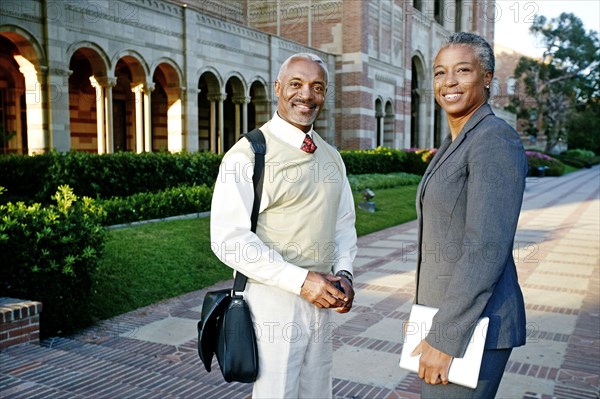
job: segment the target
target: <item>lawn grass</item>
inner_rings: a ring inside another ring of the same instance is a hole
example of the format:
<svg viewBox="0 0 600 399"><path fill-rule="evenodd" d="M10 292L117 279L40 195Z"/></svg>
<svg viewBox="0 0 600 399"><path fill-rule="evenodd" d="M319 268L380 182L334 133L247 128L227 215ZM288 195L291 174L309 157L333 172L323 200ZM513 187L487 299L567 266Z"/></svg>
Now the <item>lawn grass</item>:
<svg viewBox="0 0 600 399"><path fill-rule="evenodd" d="M108 231L104 253L100 261L99 269L95 276L95 291L92 301L95 319L102 320L166 299L209 286L215 283L232 277L232 270L220 263L210 249L209 218L202 218L151 223L123 229ZM417 186L413 184L396 188L375 190L376 213L370 213L357 208L357 232L359 236L416 219L415 196ZM355 194L355 203L363 201L361 194Z"/></svg>
<svg viewBox="0 0 600 399"><path fill-rule="evenodd" d="M563 175L566 174L574 172L580 170L579 168L576 168L572 166L568 165L565 164L565 169Z"/></svg>
<svg viewBox="0 0 600 399"><path fill-rule="evenodd" d="M108 232L104 251L95 280L95 291L92 301L95 318L101 320L188 292L200 289L231 277L231 269L225 266L215 257L210 248L209 227L209 218L203 218L152 223Z"/></svg>
<svg viewBox="0 0 600 399"><path fill-rule="evenodd" d="M358 236L361 236L416 219L416 213L415 200L417 185L411 185L394 188L379 190L375 190L375 196L372 200L375 204L375 212L371 213L358 208L358 203L365 201L360 194L354 194L356 209L356 228Z"/></svg>

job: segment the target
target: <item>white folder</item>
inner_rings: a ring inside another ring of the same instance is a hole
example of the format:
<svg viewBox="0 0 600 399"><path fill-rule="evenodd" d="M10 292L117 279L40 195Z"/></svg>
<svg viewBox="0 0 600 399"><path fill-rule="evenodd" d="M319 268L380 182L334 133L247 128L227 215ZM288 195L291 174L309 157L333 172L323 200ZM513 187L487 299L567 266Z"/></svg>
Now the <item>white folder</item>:
<svg viewBox="0 0 600 399"><path fill-rule="evenodd" d="M471 388L476 388L478 380L489 322L489 317L484 317L479 320L474 330L466 351L463 358L453 358L448 375L449 382L464 386ZM427 335L431 329L433 317L439 309L416 304L412 307L404 338L399 367L418 373L420 355L414 356L410 355L416 347Z"/></svg>

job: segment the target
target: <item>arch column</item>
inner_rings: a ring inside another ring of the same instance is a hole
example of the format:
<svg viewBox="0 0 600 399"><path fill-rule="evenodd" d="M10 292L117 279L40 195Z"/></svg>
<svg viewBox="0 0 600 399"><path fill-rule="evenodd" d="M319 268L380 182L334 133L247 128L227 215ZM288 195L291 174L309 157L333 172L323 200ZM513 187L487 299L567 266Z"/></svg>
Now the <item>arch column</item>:
<svg viewBox="0 0 600 399"><path fill-rule="evenodd" d="M223 117L224 102L227 97L227 93L219 93L206 96L211 103L210 116L210 123L211 151L217 153L222 153L224 140L224 115ZM215 130L215 120L217 120L216 133ZM216 137L216 141L212 139Z"/></svg>
<svg viewBox="0 0 600 399"><path fill-rule="evenodd" d="M184 139L183 147L190 152L197 152L199 149L198 102L198 96L199 90L193 86L189 86L183 89L182 98L183 109L182 114L183 119L182 132Z"/></svg>
<svg viewBox="0 0 600 399"><path fill-rule="evenodd" d="M134 122L135 140L135 144L136 152L139 153L143 152L144 148L143 132L143 84L132 84L131 89L134 94L134 107L135 117Z"/></svg>
<svg viewBox="0 0 600 399"><path fill-rule="evenodd" d="M45 151L50 148L47 126L47 115L44 111L47 96L43 93L41 77L34 65L24 57L20 55L15 55L14 58L19 66L19 71L23 74L25 82L25 98L27 114L27 138L28 154L30 155L47 152ZM43 71L47 68L39 67Z"/></svg>
<svg viewBox="0 0 600 399"><path fill-rule="evenodd" d="M105 92L106 82L103 84L99 82L99 78L94 77L96 76L91 76L89 79L92 86L95 90L97 129L97 150L98 154L106 154L106 140L105 107Z"/></svg>
<svg viewBox="0 0 600 399"><path fill-rule="evenodd" d="M106 147L107 153L114 153L114 136L113 113L113 102L112 93L113 89L117 84L117 77L108 77L106 87L105 110L105 115L106 119L105 123L106 139Z"/></svg>
<svg viewBox="0 0 600 399"><path fill-rule="evenodd" d="M142 86L143 102L143 133L144 141L143 150L146 152L152 152L152 130L151 107L151 93L155 88L154 82L147 82Z"/></svg>
<svg viewBox="0 0 600 399"><path fill-rule="evenodd" d="M168 150L171 152L181 152L184 147L185 139L183 129L183 98L186 88L184 87L166 88L169 106L167 113L167 124L168 146Z"/></svg>
<svg viewBox="0 0 600 399"><path fill-rule="evenodd" d="M235 134L236 142L240 138L242 134L248 132L248 105L251 101L251 97L247 96L239 96L232 99L235 106L235 122L236 129Z"/></svg>
<svg viewBox="0 0 600 399"><path fill-rule="evenodd" d="M96 91L97 132L98 154L113 153L114 151L113 129L112 126L113 122L112 111L112 88L118 83L116 78L90 76L90 81L92 86Z"/></svg>
<svg viewBox="0 0 600 399"><path fill-rule="evenodd" d="M21 96L23 93L23 87L15 88L17 87L8 89L9 94L9 98L14 99L14 106L15 124L13 128L17 133L15 147L10 149L14 149L19 154L24 154L24 150L26 149L26 137L23 137L23 126L26 126L26 121L21 118L22 113L21 102Z"/></svg>
<svg viewBox="0 0 600 399"><path fill-rule="evenodd" d="M47 124L49 132L49 143L50 147L60 152L64 152L71 149L69 100L68 89L69 85L68 80L73 71L66 68L66 65L59 64L48 69L47 87L46 94L48 99L46 111L48 113L47 120Z"/></svg>

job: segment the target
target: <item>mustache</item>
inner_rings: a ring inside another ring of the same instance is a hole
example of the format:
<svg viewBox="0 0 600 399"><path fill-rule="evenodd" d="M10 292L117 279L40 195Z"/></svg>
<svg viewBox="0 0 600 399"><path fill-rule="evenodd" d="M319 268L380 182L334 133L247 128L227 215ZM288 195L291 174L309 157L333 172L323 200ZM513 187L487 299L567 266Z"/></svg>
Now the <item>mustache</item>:
<svg viewBox="0 0 600 399"><path fill-rule="evenodd" d="M292 98L288 101L290 102L294 105L299 104L305 105L310 107L312 108L316 108L317 106L317 104L313 102L300 99L296 99Z"/></svg>

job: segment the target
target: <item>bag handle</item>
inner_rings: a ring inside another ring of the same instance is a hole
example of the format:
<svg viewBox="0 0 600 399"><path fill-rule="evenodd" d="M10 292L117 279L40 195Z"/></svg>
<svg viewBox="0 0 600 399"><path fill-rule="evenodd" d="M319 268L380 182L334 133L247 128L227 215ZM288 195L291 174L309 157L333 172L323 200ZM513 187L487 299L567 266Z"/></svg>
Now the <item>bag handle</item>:
<svg viewBox="0 0 600 399"><path fill-rule="evenodd" d="M255 233L256 232L257 222L261 199L263 183L264 181L264 169L266 149L266 144L264 136L261 130L257 128L247 133L243 136L250 142L253 151L255 155L255 159L253 175L254 197L251 218L251 231ZM232 292L232 296L236 296L236 292L243 292L245 289L247 278L244 274L237 271Z"/></svg>

